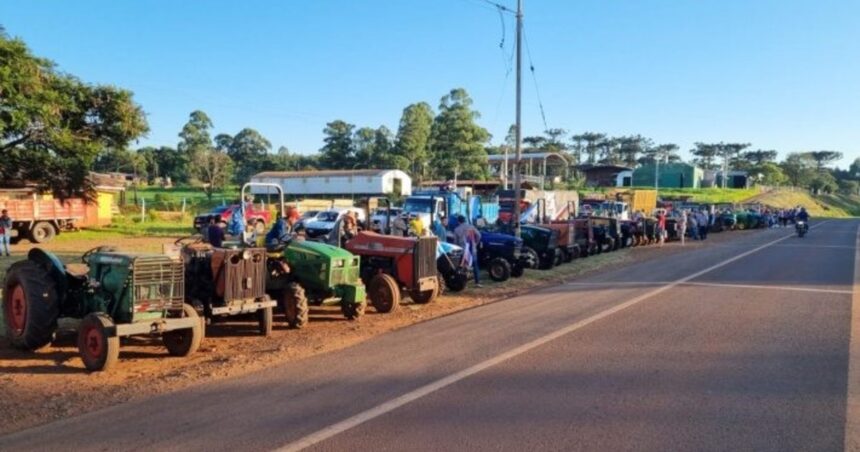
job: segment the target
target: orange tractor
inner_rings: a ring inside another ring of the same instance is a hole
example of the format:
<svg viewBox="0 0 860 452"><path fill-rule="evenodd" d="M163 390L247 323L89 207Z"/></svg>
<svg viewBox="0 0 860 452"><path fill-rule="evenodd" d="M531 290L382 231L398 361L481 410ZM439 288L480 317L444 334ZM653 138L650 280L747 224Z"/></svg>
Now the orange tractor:
<svg viewBox="0 0 860 452"><path fill-rule="evenodd" d="M408 293L413 302L423 304L431 302L439 295L441 288L437 268L437 237L403 237L384 235L373 232L360 232L346 243L345 249L361 258L360 267L361 278L368 289L368 297L371 303L378 312L385 313L398 309L401 298L401 288Z"/></svg>

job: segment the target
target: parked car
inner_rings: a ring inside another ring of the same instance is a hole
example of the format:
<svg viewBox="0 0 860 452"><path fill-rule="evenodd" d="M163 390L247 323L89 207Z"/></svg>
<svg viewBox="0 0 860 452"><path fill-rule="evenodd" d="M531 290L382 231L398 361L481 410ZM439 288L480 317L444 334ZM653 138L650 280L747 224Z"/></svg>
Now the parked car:
<svg viewBox="0 0 860 452"><path fill-rule="evenodd" d="M358 208L333 208L319 213L314 221L310 221L305 224L305 234L310 239L324 239L333 229L337 221L345 215L348 211L352 211L356 214L358 222L362 223L366 220L366 216L363 210Z"/></svg>
<svg viewBox="0 0 860 452"><path fill-rule="evenodd" d="M212 211L199 215L194 218L194 229L200 231L204 225L208 224L211 218L215 218L217 224L223 228L226 228L236 210L241 208L241 204L231 204L231 205L215 207ZM247 203L245 213L245 220L247 224L253 224L258 234L265 233L267 225L271 224L272 214L267 210L260 209L252 203Z"/></svg>
<svg viewBox="0 0 860 452"><path fill-rule="evenodd" d="M316 221L320 215L324 211L316 210L310 210L301 214L301 216L297 223L297 227L306 228L307 224L311 222Z"/></svg>
<svg viewBox="0 0 860 452"><path fill-rule="evenodd" d="M369 229L376 232L382 232L386 230L388 226L388 221L389 209L379 208L374 211L370 218ZM390 217L393 219L401 215L403 211L401 207L392 207L390 210Z"/></svg>

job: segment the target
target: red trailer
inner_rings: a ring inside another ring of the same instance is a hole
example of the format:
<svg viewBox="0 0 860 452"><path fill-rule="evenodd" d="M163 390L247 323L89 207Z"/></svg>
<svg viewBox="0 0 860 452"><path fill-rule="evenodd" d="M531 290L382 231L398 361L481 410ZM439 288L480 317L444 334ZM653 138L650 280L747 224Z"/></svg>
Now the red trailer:
<svg viewBox="0 0 860 452"><path fill-rule="evenodd" d="M28 238L31 242L40 243L51 241L60 231L73 229L77 223L85 221L87 214L87 204L84 199L74 198L63 201L52 199L45 200L29 199L0 199L0 210L6 209L13 221L12 240L17 241L23 238Z"/></svg>

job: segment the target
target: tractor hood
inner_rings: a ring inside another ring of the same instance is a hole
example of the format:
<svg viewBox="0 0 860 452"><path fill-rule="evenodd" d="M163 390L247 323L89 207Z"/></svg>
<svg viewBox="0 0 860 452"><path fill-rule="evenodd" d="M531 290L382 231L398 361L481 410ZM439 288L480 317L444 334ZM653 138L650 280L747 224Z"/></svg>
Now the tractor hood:
<svg viewBox="0 0 860 452"><path fill-rule="evenodd" d="M487 244L496 244L508 246L521 246L523 241L519 238L506 234L495 232L489 232L481 231L481 239L482 243Z"/></svg>
<svg viewBox="0 0 860 452"><path fill-rule="evenodd" d="M289 243L289 248L297 251L301 251L321 256L326 256L335 259L348 259L353 257L354 255L343 249L323 243L306 240L294 240Z"/></svg>

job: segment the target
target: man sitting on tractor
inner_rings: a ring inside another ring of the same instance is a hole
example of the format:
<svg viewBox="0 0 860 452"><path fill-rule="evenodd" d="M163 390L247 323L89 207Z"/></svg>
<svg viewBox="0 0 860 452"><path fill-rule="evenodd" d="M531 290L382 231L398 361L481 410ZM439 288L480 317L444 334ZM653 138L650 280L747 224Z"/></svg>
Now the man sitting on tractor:
<svg viewBox="0 0 860 452"><path fill-rule="evenodd" d="M289 242L296 235L295 226L299 219L298 211L292 210L286 218L282 215L278 214L278 219L266 236L266 244L267 248L276 248L285 243Z"/></svg>

